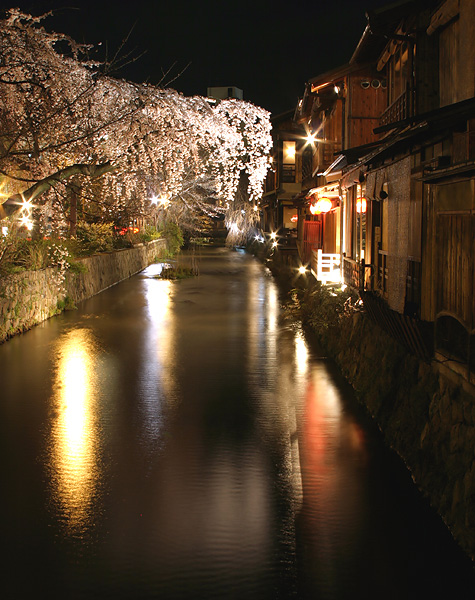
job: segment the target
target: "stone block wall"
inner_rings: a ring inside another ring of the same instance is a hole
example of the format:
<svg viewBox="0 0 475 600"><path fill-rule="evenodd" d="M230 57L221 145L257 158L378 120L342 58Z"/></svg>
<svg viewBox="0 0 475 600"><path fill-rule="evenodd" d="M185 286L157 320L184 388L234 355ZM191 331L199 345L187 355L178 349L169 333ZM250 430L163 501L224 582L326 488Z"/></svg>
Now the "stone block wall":
<svg viewBox="0 0 475 600"><path fill-rule="evenodd" d="M66 295L76 304L139 272L155 261L166 248L166 242L163 238L144 244L140 244L130 249L126 249L114 252L95 255L87 258L76 260L76 262L83 264L86 269L84 273L67 273L66 282Z"/></svg>
<svg viewBox="0 0 475 600"><path fill-rule="evenodd" d="M4 279L0 281L0 343L16 334L22 332L58 313L58 303L59 297L57 283L57 269L50 268L43 270L19 273Z"/></svg>
<svg viewBox="0 0 475 600"><path fill-rule="evenodd" d="M166 240L160 239L132 248L110 253L101 254L77 260L84 266L84 273L76 273L68 272L63 287L60 282L61 278L57 268L49 268L37 271L28 271L16 274L0 280L0 343L14 335L24 331L60 312L64 305L64 300L67 296L72 303L76 304L139 272L159 258L160 254L166 249Z"/></svg>
<svg viewBox="0 0 475 600"><path fill-rule="evenodd" d="M401 457L409 468L416 483L445 522L463 549L475 560L475 390L465 379L439 362L425 363L410 355L362 313L357 313L341 321L339 330L325 332L323 343L355 390L360 401L365 405L378 424L387 442Z"/></svg>

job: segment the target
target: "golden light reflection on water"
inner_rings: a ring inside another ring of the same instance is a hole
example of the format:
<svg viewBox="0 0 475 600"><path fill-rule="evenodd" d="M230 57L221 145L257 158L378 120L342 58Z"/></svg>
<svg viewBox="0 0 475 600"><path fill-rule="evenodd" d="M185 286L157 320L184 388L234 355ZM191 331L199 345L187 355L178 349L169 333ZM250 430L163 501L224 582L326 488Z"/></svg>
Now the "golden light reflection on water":
<svg viewBox="0 0 475 600"><path fill-rule="evenodd" d="M55 406L58 413L51 432L51 445L53 476L53 494L63 516L62 520L67 526L71 533L89 526L91 504L99 481L99 475L97 461L97 447L98 429L95 411L95 405L97 398L97 346L91 332L85 328L68 332L59 341L55 394Z"/></svg>
<svg viewBox="0 0 475 600"><path fill-rule="evenodd" d="M308 350L307 343L304 338L303 332L298 329L295 333L295 359L297 372L299 375L303 375L307 373L308 365Z"/></svg>
<svg viewBox="0 0 475 600"><path fill-rule="evenodd" d="M147 283L146 291L147 307L151 325L148 330L147 343L147 359L144 364L144 376L142 380L143 385L147 386L145 397L150 396L151 391L155 397L159 388L163 390L168 398L172 397L172 383L175 351L174 347L175 333L174 315L171 309L172 305L172 299L175 289L171 280L153 280ZM156 387L156 380L160 381L160 386ZM155 387L150 388L150 384Z"/></svg>

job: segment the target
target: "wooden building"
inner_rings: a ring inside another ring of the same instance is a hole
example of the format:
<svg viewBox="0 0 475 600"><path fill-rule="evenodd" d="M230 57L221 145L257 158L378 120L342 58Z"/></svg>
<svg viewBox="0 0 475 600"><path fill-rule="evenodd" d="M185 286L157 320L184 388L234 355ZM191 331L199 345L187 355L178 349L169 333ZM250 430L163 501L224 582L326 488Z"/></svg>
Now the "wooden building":
<svg viewBox="0 0 475 600"><path fill-rule="evenodd" d="M291 110L272 118L273 151L272 156L272 169L268 171L261 206L262 213L261 222L261 228L265 233L278 235L279 245L283 252L287 251L297 255L297 246L296 246L298 222L296 198L300 197L302 186L302 148L305 142L304 132L299 124L293 119L295 110Z"/></svg>
<svg viewBox="0 0 475 600"><path fill-rule="evenodd" d="M381 136L377 145L343 150L327 175L338 176L344 202L342 254L344 281L360 290L365 305L374 318L413 352L426 358L440 352L470 379L475 366L475 305L474 294L475 264L475 36L475 3L470 0L450 0L435 2L414 0L399 3L369 15L368 25L354 54L369 60L387 80L387 104L374 131ZM360 207L364 200L366 207L364 214Z"/></svg>
<svg viewBox="0 0 475 600"><path fill-rule="evenodd" d="M350 63L314 78L308 82L303 99L297 109L295 119L305 129L307 141L302 150L302 189L300 211L302 226L299 231L299 250L303 261L311 263L313 271L320 280L327 282L340 278L340 271L343 236L342 221L343 201L339 180L340 171L334 169L335 157L347 149L373 142L379 137L374 131L380 115L387 103L387 85L385 77L379 77L373 66L355 60Z"/></svg>
<svg viewBox="0 0 475 600"><path fill-rule="evenodd" d="M334 279L358 289L370 316L411 351L424 359L439 354L469 380L475 383L475 140L475 2L471 0L402 0L368 13L368 24L348 64L309 80L297 109L274 118L275 168L268 178L263 203L263 226L267 232L279 230L283 244L291 240L292 251L311 264L315 276L326 284Z"/></svg>

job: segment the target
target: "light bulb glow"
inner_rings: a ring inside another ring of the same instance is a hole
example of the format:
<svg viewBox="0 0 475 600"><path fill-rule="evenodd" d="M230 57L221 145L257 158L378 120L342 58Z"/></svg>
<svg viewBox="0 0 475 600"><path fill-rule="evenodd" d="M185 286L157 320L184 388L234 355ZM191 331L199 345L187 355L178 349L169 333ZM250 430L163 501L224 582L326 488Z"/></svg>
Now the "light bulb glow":
<svg viewBox="0 0 475 600"><path fill-rule="evenodd" d="M357 213L366 213L367 209L367 202L365 198L358 198L356 202L356 209Z"/></svg>
<svg viewBox="0 0 475 600"><path fill-rule="evenodd" d="M310 204L310 210L311 214L315 215L317 214L326 213L330 211L332 207L332 202L330 198L322 197L315 203Z"/></svg>

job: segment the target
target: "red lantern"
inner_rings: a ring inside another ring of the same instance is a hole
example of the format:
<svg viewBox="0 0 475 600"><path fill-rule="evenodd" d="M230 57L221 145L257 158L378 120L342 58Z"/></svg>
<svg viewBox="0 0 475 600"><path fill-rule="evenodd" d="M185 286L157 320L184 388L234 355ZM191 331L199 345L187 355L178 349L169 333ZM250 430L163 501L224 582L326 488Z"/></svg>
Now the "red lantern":
<svg viewBox="0 0 475 600"><path fill-rule="evenodd" d="M312 202L309 207L310 213L313 215L319 214L318 211L317 207L317 203L313 204Z"/></svg>
<svg viewBox="0 0 475 600"><path fill-rule="evenodd" d="M316 203L312 203L309 208L312 215L315 215L329 212L332 208L332 203L331 199L326 197L321 197L323 198L318 199Z"/></svg>
<svg viewBox="0 0 475 600"><path fill-rule="evenodd" d="M318 211L321 213L326 213L330 211L332 207L332 203L331 199L326 197L323 197L318 200L317 205Z"/></svg>

